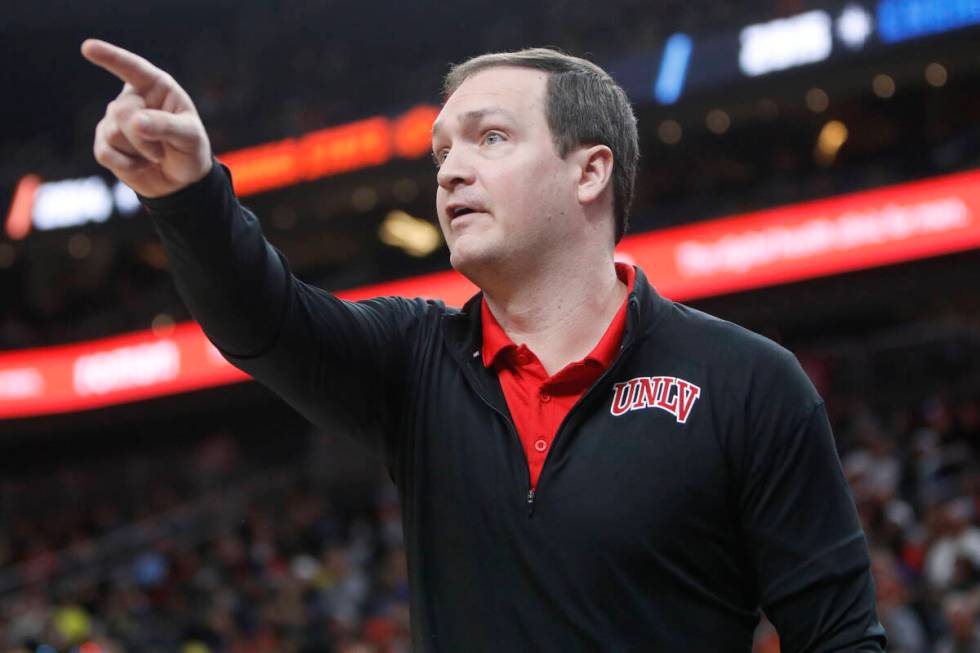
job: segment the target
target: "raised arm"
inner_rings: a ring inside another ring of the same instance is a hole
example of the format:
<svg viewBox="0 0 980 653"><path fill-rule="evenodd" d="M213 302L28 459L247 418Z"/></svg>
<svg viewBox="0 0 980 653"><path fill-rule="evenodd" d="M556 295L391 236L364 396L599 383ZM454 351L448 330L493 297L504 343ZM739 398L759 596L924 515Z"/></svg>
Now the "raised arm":
<svg viewBox="0 0 980 653"><path fill-rule="evenodd" d="M89 40L82 45L83 56L119 77L126 84L96 129L95 158L137 192L149 210L166 252L177 288L189 310L225 358L274 390L314 423L333 426L339 418L355 428L351 432L391 464L399 449L396 425L404 391L403 376L417 322L423 314L439 308L424 302L389 298L354 303L342 301L324 291L301 282L291 272L286 258L266 240L256 217L235 198L228 170L213 158L205 129L187 93L167 74L139 56L105 42Z"/></svg>

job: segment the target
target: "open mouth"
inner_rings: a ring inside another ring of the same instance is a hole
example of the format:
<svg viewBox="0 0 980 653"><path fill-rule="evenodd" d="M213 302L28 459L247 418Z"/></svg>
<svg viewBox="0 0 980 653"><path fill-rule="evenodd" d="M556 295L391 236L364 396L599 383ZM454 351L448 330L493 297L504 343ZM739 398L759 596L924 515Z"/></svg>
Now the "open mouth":
<svg viewBox="0 0 980 653"><path fill-rule="evenodd" d="M479 206L457 205L449 205L445 210L450 222L458 218L474 213L481 213L485 211Z"/></svg>

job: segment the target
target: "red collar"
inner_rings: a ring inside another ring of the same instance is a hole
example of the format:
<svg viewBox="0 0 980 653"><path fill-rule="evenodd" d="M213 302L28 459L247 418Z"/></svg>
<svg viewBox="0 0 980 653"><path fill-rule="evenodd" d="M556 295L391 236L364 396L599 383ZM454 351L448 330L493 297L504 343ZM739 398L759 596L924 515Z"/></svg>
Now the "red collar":
<svg viewBox="0 0 980 653"><path fill-rule="evenodd" d="M614 360L619 348L625 328L628 295L633 291L636 272L634 267L629 264L617 262L615 265L617 277L628 286L627 298L613 318L606 331L594 349L582 360L571 365L584 364L590 361L605 370ZM482 331L483 335L482 358L485 367L490 367L498 361L502 353L515 351L519 348L506 334L493 315L484 297L481 302ZM527 349L522 344L520 348Z"/></svg>

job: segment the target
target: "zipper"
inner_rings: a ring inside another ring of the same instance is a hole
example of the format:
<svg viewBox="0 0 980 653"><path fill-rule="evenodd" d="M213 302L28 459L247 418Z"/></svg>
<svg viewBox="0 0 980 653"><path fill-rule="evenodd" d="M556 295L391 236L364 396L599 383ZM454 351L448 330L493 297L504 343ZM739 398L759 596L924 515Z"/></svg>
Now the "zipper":
<svg viewBox="0 0 980 653"><path fill-rule="evenodd" d="M528 488L527 501L528 517L533 513L533 507L535 492L535 488L531 487L529 463L518 433L514 424L511 418L501 410L485 396L479 387L479 381L472 384L474 391L482 401L502 418L507 425L520 451L526 478L526 484Z"/></svg>
<svg viewBox="0 0 980 653"><path fill-rule="evenodd" d="M539 488L552 453L555 448L566 425L577 409L588 400L595 391L618 367L623 359L625 350L632 345L635 336L631 332L629 340L622 343L619 353L616 359L576 403L572 407L561 422L543 463L538 484ZM511 418L501 410L485 396L480 388L480 381L472 383L474 391L480 399L503 419L508 426L520 450L527 482L528 491L526 497L528 519L533 515L536 495L536 487L531 487L529 462L519 435ZM634 299L629 298L630 308L635 310ZM472 374L472 370L465 363L462 367Z"/></svg>
<svg viewBox="0 0 980 653"><path fill-rule="evenodd" d="M560 423L542 466L537 487L540 487L552 453L556 448L560 437L568 423L578 408L589 400L590 396L594 394L595 390L618 368L624 358L623 354L632 344L635 337L631 334L630 340L622 343L616 359L603 373L578 401L571 408ZM533 487L528 494L528 512L529 518L533 513L534 500L536 493Z"/></svg>

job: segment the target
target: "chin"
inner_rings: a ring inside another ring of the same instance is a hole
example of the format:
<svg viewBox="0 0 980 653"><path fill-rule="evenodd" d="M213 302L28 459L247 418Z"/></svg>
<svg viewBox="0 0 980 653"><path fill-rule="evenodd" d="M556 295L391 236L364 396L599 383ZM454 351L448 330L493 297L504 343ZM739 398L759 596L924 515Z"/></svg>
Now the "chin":
<svg viewBox="0 0 980 653"><path fill-rule="evenodd" d="M485 277L488 271L493 270L498 259L485 247L481 247L479 243L462 243L458 241L450 248L450 264L457 271L477 285L480 285L479 279Z"/></svg>

